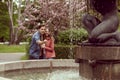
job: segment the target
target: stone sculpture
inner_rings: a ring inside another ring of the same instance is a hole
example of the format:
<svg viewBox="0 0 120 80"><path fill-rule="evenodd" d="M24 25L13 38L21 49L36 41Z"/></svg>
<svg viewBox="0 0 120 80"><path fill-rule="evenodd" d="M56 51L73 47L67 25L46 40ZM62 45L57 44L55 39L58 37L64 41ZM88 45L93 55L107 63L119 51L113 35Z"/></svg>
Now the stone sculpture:
<svg viewBox="0 0 120 80"><path fill-rule="evenodd" d="M116 43L120 42L120 32L118 32L119 20L118 16L118 12L116 2L116 0L90 0L90 3L96 11L102 15L102 19L101 21L97 18L96 17L91 15L88 13L83 15L82 20L83 25L84 23L84 28L88 31L89 37L88 42L91 43Z"/></svg>

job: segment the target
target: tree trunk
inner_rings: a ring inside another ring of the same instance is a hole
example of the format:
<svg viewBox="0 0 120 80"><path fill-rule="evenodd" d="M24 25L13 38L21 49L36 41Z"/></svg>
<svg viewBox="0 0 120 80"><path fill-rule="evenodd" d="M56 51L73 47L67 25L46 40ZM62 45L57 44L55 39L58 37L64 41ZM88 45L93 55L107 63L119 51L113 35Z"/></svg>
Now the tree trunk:
<svg viewBox="0 0 120 80"><path fill-rule="evenodd" d="M10 18L10 39L9 44L11 44L9 45L14 44L14 38L15 40L14 33L13 20L13 1L8 0L7 5L8 5L8 9Z"/></svg>
<svg viewBox="0 0 120 80"><path fill-rule="evenodd" d="M18 33L19 33L19 32L18 28L15 28L15 39L14 43L17 44L19 44L21 40L21 38L19 41L19 37L20 37ZM21 15L21 5L22 1L20 0L19 0L18 13L18 21L20 21L21 17L20 19ZM20 35L21 35L21 34L20 33Z"/></svg>
<svg viewBox="0 0 120 80"><path fill-rule="evenodd" d="M19 31L17 26L16 29L13 24L13 1L8 0L7 3L9 12L10 20L10 39L9 43L10 45L17 44L15 45L19 44L22 39L20 38L22 38L21 33L19 35ZM20 0L19 0L19 4L18 8L19 6L18 11L18 22L20 20L21 14L21 5L22 1Z"/></svg>

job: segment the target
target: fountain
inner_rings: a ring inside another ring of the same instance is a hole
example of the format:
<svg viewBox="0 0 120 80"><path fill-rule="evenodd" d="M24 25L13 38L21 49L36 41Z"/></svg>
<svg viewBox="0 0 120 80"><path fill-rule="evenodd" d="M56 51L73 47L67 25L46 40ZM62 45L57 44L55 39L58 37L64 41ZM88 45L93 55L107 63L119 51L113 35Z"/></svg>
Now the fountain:
<svg viewBox="0 0 120 80"><path fill-rule="evenodd" d="M116 30L118 29L119 21L117 13L118 13L116 4L116 0L88 0L88 1L92 6L94 10L101 14L102 18L103 18L101 22L98 18L94 17L96 16L91 16L90 13L83 15L82 21L84 25L84 28L88 31L89 37L87 42L80 43L78 47L76 49L76 62L79 63L79 72L81 76L88 79L89 80L119 80L120 78L120 33Z"/></svg>
<svg viewBox="0 0 120 80"><path fill-rule="evenodd" d="M22 80L20 79L25 80L54 80L58 79L56 80L60 80L64 78L66 79L64 80L79 80L81 79L79 75L78 69L79 65L72 59L53 59L51 60L46 59L42 60L27 60L19 61L15 61L0 63L0 80Z"/></svg>

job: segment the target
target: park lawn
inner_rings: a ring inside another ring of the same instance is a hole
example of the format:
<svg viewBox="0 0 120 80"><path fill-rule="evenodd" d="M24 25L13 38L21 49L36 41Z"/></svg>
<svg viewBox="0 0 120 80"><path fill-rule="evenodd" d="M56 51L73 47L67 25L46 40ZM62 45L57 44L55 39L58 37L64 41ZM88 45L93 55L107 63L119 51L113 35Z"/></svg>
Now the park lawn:
<svg viewBox="0 0 120 80"><path fill-rule="evenodd" d="M0 53L11 53L24 52L25 54L26 50L26 45L12 45L0 44Z"/></svg>

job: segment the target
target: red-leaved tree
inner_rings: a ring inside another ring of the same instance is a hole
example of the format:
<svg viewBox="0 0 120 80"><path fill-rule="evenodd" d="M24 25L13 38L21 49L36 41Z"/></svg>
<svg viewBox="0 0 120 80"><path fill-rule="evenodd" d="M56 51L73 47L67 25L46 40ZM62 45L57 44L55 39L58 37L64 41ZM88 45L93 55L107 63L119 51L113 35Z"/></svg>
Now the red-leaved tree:
<svg viewBox="0 0 120 80"><path fill-rule="evenodd" d="M85 1L83 0L37 0L33 3L29 4L27 4L20 20L19 21L19 27L20 25L19 29L22 30L24 30L25 31L27 35L29 35L36 31L37 26L43 24L47 25L45 26L47 27L53 31L54 35L58 35L57 34L60 30L64 30L72 27L80 27L80 16L81 18L80 13L86 8Z"/></svg>

